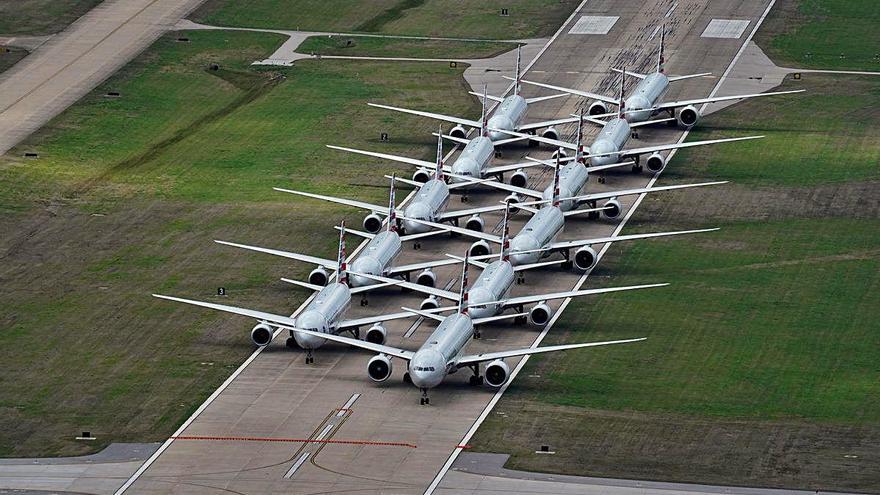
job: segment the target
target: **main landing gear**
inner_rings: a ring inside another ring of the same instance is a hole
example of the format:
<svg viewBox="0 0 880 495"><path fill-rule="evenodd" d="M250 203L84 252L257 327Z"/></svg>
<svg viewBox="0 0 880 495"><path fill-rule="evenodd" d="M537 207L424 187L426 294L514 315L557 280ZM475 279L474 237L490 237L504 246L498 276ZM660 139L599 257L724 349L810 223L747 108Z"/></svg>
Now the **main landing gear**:
<svg viewBox="0 0 880 495"><path fill-rule="evenodd" d="M286 347L290 348L291 349L295 349L299 347L298 344L293 336L291 336L286 339L285 343Z"/></svg>
<svg viewBox="0 0 880 495"><path fill-rule="evenodd" d="M478 386L482 385L484 381L484 377L479 374L479 365L468 366L474 374L469 377L469 385L474 386Z"/></svg>
<svg viewBox="0 0 880 495"><path fill-rule="evenodd" d="M312 354L312 350L307 348L306 353L305 364L313 364L314 362L314 358Z"/></svg>

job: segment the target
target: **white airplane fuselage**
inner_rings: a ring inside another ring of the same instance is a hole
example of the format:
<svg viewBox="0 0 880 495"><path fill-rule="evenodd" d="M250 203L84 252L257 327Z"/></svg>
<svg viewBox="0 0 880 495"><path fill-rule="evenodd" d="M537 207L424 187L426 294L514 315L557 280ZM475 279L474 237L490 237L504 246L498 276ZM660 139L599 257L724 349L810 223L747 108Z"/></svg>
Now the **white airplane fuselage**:
<svg viewBox="0 0 880 495"><path fill-rule="evenodd" d="M524 98L518 95L512 95L503 99L493 114L488 120L488 128L515 131L521 123L526 113L528 104ZM508 139L510 135L497 131L489 131L489 138L493 141Z"/></svg>
<svg viewBox="0 0 880 495"><path fill-rule="evenodd" d="M398 232L382 231L369 241L366 247L352 263L350 267L351 271L373 275L382 276L401 252L402 244ZM352 287L358 287L376 284L376 281L356 275L350 275L350 282Z"/></svg>
<svg viewBox="0 0 880 495"><path fill-rule="evenodd" d="M590 162L592 166L599 166L613 164L618 162L620 158L620 153L630 137L631 129L626 119L614 118L606 123L600 132L589 147L589 153L592 154L611 153L611 154L590 158Z"/></svg>
<svg viewBox="0 0 880 495"><path fill-rule="evenodd" d="M425 221L436 222L439 215L444 212L448 204L450 197L449 189L447 185L444 181L437 179L431 179L419 188L418 192L409 204L404 211L404 225L405 231L408 235L422 233L429 231L432 227L426 225L408 220L409 218Z"/></svg>
<svg viewBox="0 0 880 495"><path fill-rule="evenodd" d="M531 252L519 254L521 252L541 249L552 243L562 230L564 223L564 215L560 208L555 206L548 206L541 209L529 220L518 234L510 240L510 261L515 266L537 262L542 258L549 255L545 252Z"/></svg>
<svg viewBox="0 0 880 495"><path fill-rule="evenodd" d="M488 303L506 299L510 292L515 278L513 266L509 261L498 260L486 266L469 291L469 313L472 318L481 318L493 316L500 313L503 307L500 303L480 305L483 303Z"/></svg>
<svg viewBox="0 0 880 495"><path fill-rule="evenodd" d="M321 289L295 320L297 328L324 333L330 333L335 332L338 321L349 307L351 299L351 294L348 286L341 283L334 282ZM326 340L318 337L294 331L293 336L301 348L311 350L320 347Z"/></svg>
<svg viewBox="0 0 880 495"><path fill-rule="evenodd" d="M656 105L665 94L669 85L669 79L664 73L657 72L648 75L638 83L633 92L625 101L625 107L627 111L627 120L631 122L641 122L649 120L653 114L652 108Z"/></svg>
<svg viewBox="0 0 880 495"><path fill-rule="evenodd" d="M413 384L420 389L427 389L435 387L440 384L453 367L456 359L473 336L474 332L473 322L468 315L457 313L445 318L421 347L415 353L410 361L408 371Z"/></svg>
<svg viewBox="0 0 880 495"><path fill-rule="evenodd" d="M576 161L568 164L561 169L559 175L559 197L563 198L577 196L581 191L588 179L588 173L585 166ZM577 205L573 200L565 200L560 202L559 208L564 212L575 209ZM552 183L542 192L542 200L550 200L553 196L553 187Z"/></svg>
<svg viewBox="0 0 880 495"><path fill-rule="evenodd" d="M494 155L494 144L490 138L483 136L479 136L471 140L467 144L451 167L452 172L457 175L475 179L482 178L484 169L489 165ZM452 182L463 182L468 179L453 177Z"/></svg>

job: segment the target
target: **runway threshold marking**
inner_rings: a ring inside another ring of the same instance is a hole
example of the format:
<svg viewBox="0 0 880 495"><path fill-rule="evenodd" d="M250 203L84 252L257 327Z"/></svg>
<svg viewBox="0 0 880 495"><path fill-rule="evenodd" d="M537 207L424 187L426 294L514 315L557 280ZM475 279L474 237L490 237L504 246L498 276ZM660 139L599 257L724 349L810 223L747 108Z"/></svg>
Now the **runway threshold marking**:
<svg viewBox="0 0 880 495"><path fill-rule="evenodd" d="M352 445L375 446L389 446L396 447L417 448L417 445L403 442L357 440L315 439L305 438L307 439L276 437L257 437L235 436L178 436L173 438L174 440L207 441L254 442L269 442L315 444L333 444ZM333 425L328 425L332 430Z"/></svg>

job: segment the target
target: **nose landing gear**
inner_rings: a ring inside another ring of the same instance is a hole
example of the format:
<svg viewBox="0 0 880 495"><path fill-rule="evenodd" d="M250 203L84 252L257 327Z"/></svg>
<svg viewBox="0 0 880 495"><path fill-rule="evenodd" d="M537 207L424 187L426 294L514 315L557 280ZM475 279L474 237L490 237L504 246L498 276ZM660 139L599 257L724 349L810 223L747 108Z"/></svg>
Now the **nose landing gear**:
<svg viewBox="0 0 880 495"><path fill-rule="evenodd" d="M420 400L420 405L429 405L428 389L426 388L421 388L420 391L421 389L422 396Z"/></svg>
<svg viewBox="0 0 880 495"><path fill-rule="evenodd" d="M314 362L314 358L312 354L312 350L307 348L306 352L306 356L305 360L306 364L313 364Z"/></svg>

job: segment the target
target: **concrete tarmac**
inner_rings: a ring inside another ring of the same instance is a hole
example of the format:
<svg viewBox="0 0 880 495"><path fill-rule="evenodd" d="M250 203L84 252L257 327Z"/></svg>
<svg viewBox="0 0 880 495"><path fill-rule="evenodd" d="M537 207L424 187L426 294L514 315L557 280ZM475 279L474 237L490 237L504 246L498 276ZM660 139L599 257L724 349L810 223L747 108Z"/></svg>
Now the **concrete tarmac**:
<svg viewBox="0 0 880 495"><path fill-rule="evenodd" d="M102 82L148 46L204 0L106 0L43 44L12 68L0 75L0 156L7 151Z"/></svg>
<svg viewBox="0 0 880 495"><path fill-rule="evenodd" d="M372 354L327 344L315 353L315 364L305 365L303 353L285 348L283 333L216 394L180 434L186 438L173 441L133 481L127 493L423 493L493 397L492 389L468 386L469 370L461 370L431 392L431 406L419 406L419 390L401 381L405 365L397 360L391 379L378 385L367 378L365 366ZM644 72L651 70L657 42L650 37L659 20L668 14L667 73L675 74L711 71L717 76L674 83L666 98L707 96L746 39L700 38L711 19L752 19L747 34L766 8L769 0L747 0L735 2L621 0L584 3L529 72L527 78L614 94L611 65ZM469 353L531 346L539 334L539 329L507 323L487 326L468 349ZM526 273L526 284L514 287L514 295L570 289L582 274L557 268ZM423 250L415 251L408 245L398 262L407 263L464 253L470 241L444 236L422 241ZM400 306L417 304L421 297L389 289L369 295L369 307L352 307L350 317L398 311ZM406 320L389 324L389 344L415 350L433 329L434 323ZM563 240L611 235L618 221L574 219L566 225ZM607 174L607 183L588 182L587 191L642 187L652 179L646 172L635 174L627 170ZM581 15L620 16L606 35L569 35L568 31ZM578 98L558 98L529 109L528 120L556 118L576 111L581 103ZM629 147L679 140L682 131L664 126L640 130L640 139L631 141ZM504 196L496 192L474 193L464 206L455 198L450 208L496 203ZM523 155L548 156L548 150L505 148L501 161L522 160ZM686 193L696 203L711 200L711 187ZM438 271L440 287L458 276L456 266ZM545 171L532 173L531 186L541 189L551 176ZM497 229L500 216L487 215L487 229ZM593 352L616 352L613 347L580 351L586 359ZM444 493L460 493L461 487L442 484ZM249 331L254 322L241 317L242 332ZM520 214L511 227L517 232L526 218ZM620 198L626 212L637 198ZM547 94L525 87L526 96ZM567 126L562 134L571 136L574 126ZM664 282L646 277L644 283Z"/></svg>

